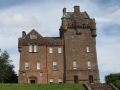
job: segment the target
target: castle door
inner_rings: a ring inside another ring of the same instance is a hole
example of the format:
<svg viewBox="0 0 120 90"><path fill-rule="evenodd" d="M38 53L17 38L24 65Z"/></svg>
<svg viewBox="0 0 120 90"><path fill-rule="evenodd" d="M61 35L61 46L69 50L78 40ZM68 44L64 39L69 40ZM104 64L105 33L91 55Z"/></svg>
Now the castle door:
<svg viewBox="0 0 120 90"><path fill-rule="evenodd" d="M78 75L75 75L74 78L74 83L78 83Z"/></svg>
<svg viewBox="0 0 120 90"><path fill-rule="evenodd" d="M34 84L32 83L37 83L37 77L32 76L28 78L28 83Z"/></svg>
<svg viewBox="0 0 120 90"><path fill-rule="evenodd" d="M35 83L35 80L30 80L30 84L31 82L32 84Z"/></svg>
<svg viewBox="0 0 120 90"><path fill-rule="evenodd" d="M93 83L93 75L89 75L89 83Z"/></svg>

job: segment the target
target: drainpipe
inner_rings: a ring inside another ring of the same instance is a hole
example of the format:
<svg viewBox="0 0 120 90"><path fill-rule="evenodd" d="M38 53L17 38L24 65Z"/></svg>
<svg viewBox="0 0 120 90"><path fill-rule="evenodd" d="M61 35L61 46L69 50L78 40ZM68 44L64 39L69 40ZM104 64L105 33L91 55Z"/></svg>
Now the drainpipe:
<svg viewBox="0 0 120 90"><path fill-rule="evenodd" d="M48 74L47 63L47 49L48 41L48 37L46 37L46 66L47 78L47 85L48 83Z"/></svg>

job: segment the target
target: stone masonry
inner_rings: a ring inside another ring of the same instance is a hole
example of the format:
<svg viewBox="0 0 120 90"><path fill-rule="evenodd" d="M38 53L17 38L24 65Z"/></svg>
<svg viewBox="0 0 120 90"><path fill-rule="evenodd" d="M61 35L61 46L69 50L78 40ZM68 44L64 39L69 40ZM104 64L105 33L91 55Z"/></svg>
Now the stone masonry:
<svg viewBox="0 0 120 90"><path fill-rule="evenodd" d="M19 38L18 43L18 49L20 53L20 61L19 76L18 81L19 79L19 83L37 83L41 84L46 83L99 83L99 73L97 61L96 46L96 35L97 37L96 30L96 25L95 20L94 18L90 18L86 11L84 12L80 12L80 10L79 6L74 6L74 12L66 12L66 8L63 8L63 17L61 18L62 22L61 26L59 30L60 34L60 37L43 37L35 30L34 29L27 34L24 30L22 33L22 37Z"/></svg>

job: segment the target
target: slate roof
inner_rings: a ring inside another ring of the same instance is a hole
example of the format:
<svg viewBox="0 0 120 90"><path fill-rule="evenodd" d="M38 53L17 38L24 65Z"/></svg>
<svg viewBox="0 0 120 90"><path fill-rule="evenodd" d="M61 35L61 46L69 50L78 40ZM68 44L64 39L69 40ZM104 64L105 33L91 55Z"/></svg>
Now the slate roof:
<svg viewBox="0 0 120 90"><path fill-rule="evenodd" d="M86 11L85 12L81 12L85 19L86 18L90 18ZM66 12L66 18L70 18L70 16L74 13L72 12Z"/></svg>

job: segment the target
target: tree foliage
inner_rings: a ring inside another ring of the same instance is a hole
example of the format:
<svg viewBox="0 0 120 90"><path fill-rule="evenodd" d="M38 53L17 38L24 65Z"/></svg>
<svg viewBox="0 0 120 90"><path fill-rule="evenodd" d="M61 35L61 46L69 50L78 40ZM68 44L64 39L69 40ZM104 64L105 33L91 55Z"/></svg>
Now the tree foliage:
<svg viewBox="0 0 120 90"><path fill-rule="evenodd" d="M7 52L7 51L2 52L0 49L0 82L3 83L8 83L9 81L9 83L12 82L17 81L16 78L17 80L17 75L14 70L14 65L11 64L12 60L10 60L10 57L8 53ZM14 80L13 78L14 76ZM10 81L10 80L11 80L12 81Z"/></svg>
<svg viewBox="0 0 120 90"><path fill-rule="evenodd" d="M108 83L112 83L116 81L116 80L120 80L120 73L112 73L106 76L105 77L105 82Z"/></svg>

